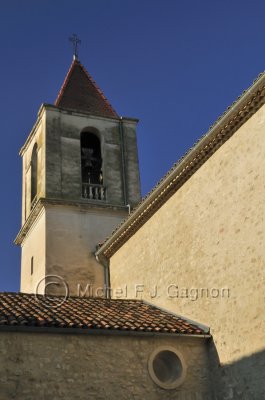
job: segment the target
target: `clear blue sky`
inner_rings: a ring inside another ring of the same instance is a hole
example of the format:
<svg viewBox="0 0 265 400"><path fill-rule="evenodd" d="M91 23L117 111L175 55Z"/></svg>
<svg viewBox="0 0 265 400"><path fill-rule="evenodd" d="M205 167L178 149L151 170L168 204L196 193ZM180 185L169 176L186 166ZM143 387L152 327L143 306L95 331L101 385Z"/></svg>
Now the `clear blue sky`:
<svg viewBox="0 0 265 400"><path fill-rule="evenodd" d="M0 274L0 291L19 291L20 249L13 245L13 241L20 227L21 203L21 161L18 153L33 125L41 102L53 103L72 60L72 51L68 38L74 31L81 38L80 59L120 115L139 118L138 139L142 188L142 193L146 194L167 171L208 129L217 118L264 69L265 63L265 2L261 0L217 0L133 0L46 0L10 0L1 3L0 20L1 53L0 76L1 91L0 102L1 117L0 178L1 185Z"/></svg>

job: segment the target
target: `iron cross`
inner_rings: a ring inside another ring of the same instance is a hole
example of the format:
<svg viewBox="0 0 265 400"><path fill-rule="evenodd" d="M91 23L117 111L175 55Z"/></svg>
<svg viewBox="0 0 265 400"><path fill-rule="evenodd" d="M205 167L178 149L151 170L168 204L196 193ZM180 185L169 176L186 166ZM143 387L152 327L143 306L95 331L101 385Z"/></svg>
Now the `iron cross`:
<svg viewBox="0 0 265 400"><path fill-rule="evenodd" d="M69 38L69 42L70 40L73 44L73 57L74 59L78 59L78 44L82 43L81 42L81 41L76 34L73 34L72 37Z"/></svg>

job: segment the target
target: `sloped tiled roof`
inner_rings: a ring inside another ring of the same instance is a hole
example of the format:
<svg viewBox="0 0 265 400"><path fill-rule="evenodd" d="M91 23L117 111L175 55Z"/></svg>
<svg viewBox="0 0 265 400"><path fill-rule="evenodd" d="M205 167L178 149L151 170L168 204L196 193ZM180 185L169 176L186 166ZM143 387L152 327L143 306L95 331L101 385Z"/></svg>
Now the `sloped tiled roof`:
<svg viewBox="0 0 265 400"><path fill-rule="evenodd" d="M78 60L74 60L71 65L57 98L55 102L56 106L68 109L71 109L88 112L92 114L109 117L119 117L108 101L84 67Z"/></svg>
<svg viewBox="0 0 265 400"><path fill-rule="evenodd" d="M48 298L39 295L19 293L0 293L0 331L2 326L12 326L58 328L75 328L93 330L126 331L164 333L198 335L202 335L209 334L209 331L174 314L169 313L140 300L116 300L86 297L70 297L63 301L63 297L50 296ZM56 307L50 308L57 301L62 303Z"/></svg>

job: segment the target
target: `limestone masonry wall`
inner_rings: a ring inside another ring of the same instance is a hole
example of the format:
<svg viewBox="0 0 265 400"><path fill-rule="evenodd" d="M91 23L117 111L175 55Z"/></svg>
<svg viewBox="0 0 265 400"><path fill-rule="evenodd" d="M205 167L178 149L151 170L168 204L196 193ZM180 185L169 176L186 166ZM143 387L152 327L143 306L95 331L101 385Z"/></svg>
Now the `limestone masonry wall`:
<svg viewBox="0 0 265 400"><path fill-rule="evenodd" d="M112 257L110 261L111 284L113 297L142 297L160 306L210 326L217 350L222 364L230 365L237 378L230 378L231 394L236 393L235 387L245 387L249 377L249 367L255 365L249 395L254 397L258 390L263 390L260 384L265 378L261 368L261 359L264 365L265 332L264 313L265 262L265 220L265 105L245 123L126 243ZM241 365L238 371L236 365Z"/></svg>
<svg viewBox="0 0 265 400"><path fill-rule="evenodd" d="M71 400L75 399L84 400L90 399L103 400L109 399L132 400L142 399L151 400L170 399L201 400L212 400L208 372L208 346L207 341L201 338L124 336L63 334L0 332L0 399L7 400L11 399L28 400L38 399L43 400L58 399ZM170 345L181 353L187 365L187 375L181 386L173 390L162 389L154 383L150 377L147 366L149 357L153 350L164 345Z"/></svg>

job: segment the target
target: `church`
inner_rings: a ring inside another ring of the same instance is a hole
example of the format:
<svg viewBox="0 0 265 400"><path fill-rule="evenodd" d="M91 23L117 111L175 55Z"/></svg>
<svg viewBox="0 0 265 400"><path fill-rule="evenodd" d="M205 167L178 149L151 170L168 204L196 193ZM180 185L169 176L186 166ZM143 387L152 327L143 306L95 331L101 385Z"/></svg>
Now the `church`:
<svg viewBox="0 0 265 400"><path fill-rule="evenodd" d="M20 152L22 159L22 224L14 243L21 246L21 284L19 293L0 293L0 353L1 361L0 400L16 399L20 400L43 399L166 399L199 400L246 399L260 400L265 398L265 325L264 321L265 257L264 243L265 187L265 74L260 75L250 88L221 116L211 128L169 172L145 198L141 200L136 130L138 119L122 117L117 113L75 54L73 61L54 104L41 104L36 122Z"/></svg>

